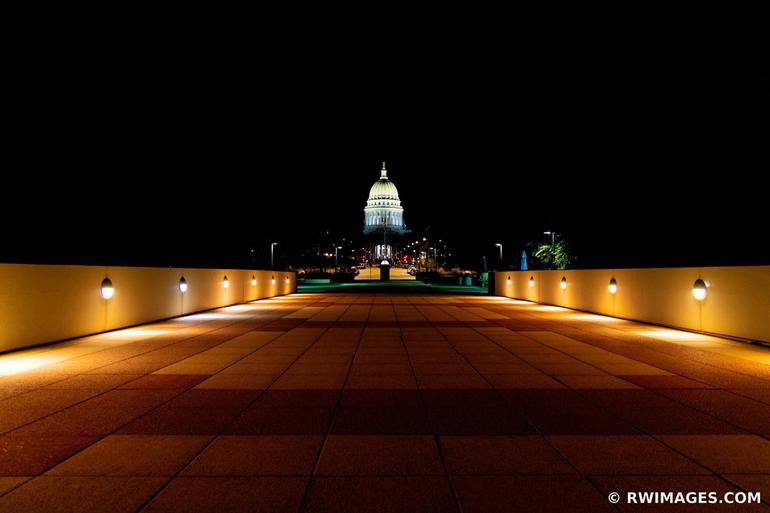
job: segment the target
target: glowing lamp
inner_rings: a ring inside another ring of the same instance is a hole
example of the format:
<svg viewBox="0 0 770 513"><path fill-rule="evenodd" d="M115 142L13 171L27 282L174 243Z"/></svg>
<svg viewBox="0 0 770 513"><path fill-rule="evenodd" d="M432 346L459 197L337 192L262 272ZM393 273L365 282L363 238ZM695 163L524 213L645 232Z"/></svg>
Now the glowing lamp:
<svg viewBox="0 0 770 513"><path fill-rule="evenodd" d="M185 293L188 289L188 285L184 277L181 277L179 281L178 288L181 293Z"/></svg>
<svg viewBox="0 0 770 513"><path fill-rule="evenodd" d="M112 298L114 294L114 288L112 283L109 278L105 278L101 284L101 290L100 288L101 295L103 299L108 300Z"/></svg>
<svg viewBox="0 0 770 513"><path fill-rule="evenodd" d="M272 284L275 284L275 276L272 276L271 279Z"/></svg>
<svg viewBox="0 0 770 513"><path fill-rule="evenodd" d="M257 281L255 275L252 275L251 281L251 285L254 286L256 286Z"/></svg>
<svg viewBox="0 0 770 513"><path fill-rule="evenodd" d="M289 282L290 281L288 276L285 276L284 280L287 285Z"/></svg>
<svg viewBox="0 0 770 513"><path fill-rule="evenodd" d="M695 281L692 289L692 293L694 298L699 301L703 301L706 297L707 293L707 288L708 286L705 281L699 278Z"/></svg>
<svg viewBox="0 0 770 513"><path fill-rule="evenodd" d="M227 277L228 276L224 276L223 283L223 288L225 288L225 289L229 288L229 281Z"/></svg>
<svg viewBox="0 0 770 513"><path fill-rule="evenodd" d="M511 277L510 274L507 278L507 282L509 286L511 283Z"/></svg>
<svg viewBox="0 0 770 513"><path fill-rule="evenodd" d="M567 281L566 277L562 277L560 284L561 289L564 290L567 288Z"/></svg>
<svg viewBox="0 0 770 513"><path fill-rule="evenodd" d="M616 278L611 278L611 279L608 286L608 290L610 294L615 294L617 291L617 283L615 279Z"/></svg>
<svg viewBox="0 0 770 513"><path fill-rule="evenodd" d="M535 281L534 277L532 275L529 280L529 287L532 288L534 287Z"/></svg>

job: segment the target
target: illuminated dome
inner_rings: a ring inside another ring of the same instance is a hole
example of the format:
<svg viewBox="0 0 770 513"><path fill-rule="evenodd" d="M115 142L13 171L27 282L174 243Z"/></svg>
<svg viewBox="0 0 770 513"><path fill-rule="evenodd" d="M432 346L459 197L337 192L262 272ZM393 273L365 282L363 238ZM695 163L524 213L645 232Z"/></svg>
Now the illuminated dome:
<svg viewBox="0 0 770 513"><path fill-rule="evenodd" d="M381 171L381 179L374 183L370 190L368 206L375 200L392 200L400 204L398 192L396 186L387 177L387 171L384 167Z"/></svg>
<svg viewBox="0 0 770 513"><path fill-rule="evenodd" d="M401 234L408 231L403 221L403 211L396 186L388 177L385 162L383 162L380 179L372 185L366 207L365 207L364 234L386 231Z"/></svg>

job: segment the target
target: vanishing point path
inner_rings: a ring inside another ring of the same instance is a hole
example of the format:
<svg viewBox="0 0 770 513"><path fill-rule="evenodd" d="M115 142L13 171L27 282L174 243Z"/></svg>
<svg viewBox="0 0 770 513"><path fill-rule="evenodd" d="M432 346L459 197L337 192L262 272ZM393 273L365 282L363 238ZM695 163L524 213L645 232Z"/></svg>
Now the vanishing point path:
<svg viewBox="0 0 770 513"><path fill-rule="evenodd" d="M314 512L474 513L517 512L691 511L677 506L610 504L607 494L632 490L761 491L763 501L770 500L770 349L711 337L497 297L457 295L311 293L269 299L0 356L0 476L0 512ZM708 511L767 511L768 505L699 506Z"/></svg>

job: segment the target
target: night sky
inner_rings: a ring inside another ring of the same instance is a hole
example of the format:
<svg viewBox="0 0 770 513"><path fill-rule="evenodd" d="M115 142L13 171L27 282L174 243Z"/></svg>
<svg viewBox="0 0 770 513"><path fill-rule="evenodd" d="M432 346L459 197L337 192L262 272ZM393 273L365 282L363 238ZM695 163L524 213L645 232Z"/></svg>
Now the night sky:
<svg viewBox="0 0 770 513"><path fill-rule="evenodd" d="M381 159L388 162L389 175L399 189L408 227L445 237L470 266L495 253L494 242L503 242L507 259L514 260L512 250L552 229L570 240L578 254L577 267L770 264L768 198L770 86L765 66L749 59L738 62L729 55L697 60L672 58L665 61L616 59L589 63L574 54L557 60L438 57L397 68L385 66L353 67L313 59L290 63L263 62L247 71L226 66L203 70L200 63L131 68L108 66L95 78L85 65L52 70L56 82L32 78L21 81L4 173L0 261L146 265L246 265L249 247L264 259L270 240L278 240L286 253L318 229L343 234L360 232L368 188L378 178Z"/></svg>

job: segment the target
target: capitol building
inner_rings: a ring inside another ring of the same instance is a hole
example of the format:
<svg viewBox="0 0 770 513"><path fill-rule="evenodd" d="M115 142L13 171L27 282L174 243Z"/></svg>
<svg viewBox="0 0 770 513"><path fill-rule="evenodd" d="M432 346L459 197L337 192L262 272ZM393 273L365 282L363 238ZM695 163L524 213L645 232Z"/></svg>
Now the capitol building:
<svg viewBox="0 0 770 513"><path fill-rule="evenodd" d="M383 161L380 178L372 185L364 212L364 225L363 232L372 242L372 256L380 260L385 259L392 260L395 255L395 247L401 235L409 233L403 218L404 209L402 206L396 186L388 177L385 163Z"/></svg>

